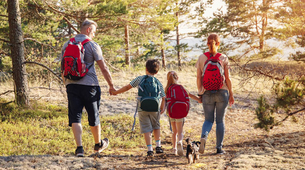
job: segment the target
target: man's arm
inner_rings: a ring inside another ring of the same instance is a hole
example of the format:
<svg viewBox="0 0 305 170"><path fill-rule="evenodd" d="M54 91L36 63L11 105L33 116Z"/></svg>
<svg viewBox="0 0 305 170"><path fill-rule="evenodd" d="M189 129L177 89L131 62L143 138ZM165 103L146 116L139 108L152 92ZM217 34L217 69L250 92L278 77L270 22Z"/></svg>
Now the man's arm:
<svg viewBox="0 0 305 170"><path fill-rule="evenodd" d="M109 86L109 92L111 95L111 92L115 90L112 82L112 78L108 68L103 60L100 60L96 61L98 65L99 66L102 73Z"/></svg>

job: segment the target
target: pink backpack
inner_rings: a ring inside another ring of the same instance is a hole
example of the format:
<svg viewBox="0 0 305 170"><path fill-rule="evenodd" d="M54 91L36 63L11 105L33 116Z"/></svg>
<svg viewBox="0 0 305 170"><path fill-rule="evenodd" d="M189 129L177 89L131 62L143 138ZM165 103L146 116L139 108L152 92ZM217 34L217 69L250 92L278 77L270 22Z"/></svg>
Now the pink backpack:
<svg viewBox="0 0 305 170"><path fill-rule="evenodd" d="M207 52L205 53L204 53L207 57L208 58L205 63L203 70L202 77L202 83L205 90L212 91L218 90L223 86L224 80L224 71L222 61L218 58L223 54L219 53L218 53L214 56L208 52Z"/></svg>
<svg viewBox="0 0 305 170"><path fill-rule="evenodd" d="M83 47L84 44L90 41L90 39L87 39L82 42L77 42L76 43L75 38L71 38L69 41L68 45L65 50L61 64L61 69L64 76L66 78L73 80L78 80L85 76L91 66L88 69L84 61L84 54L85 50Z"/></svg>
<svg viewBox="0 0 305 170"><path fill-rule="evenodd" d="M170 118L178 119L186 117L189 111L190 107L189 95L183 87L183 86L176 84L174 84L170 86L167 91L167 110Z"/></svg>

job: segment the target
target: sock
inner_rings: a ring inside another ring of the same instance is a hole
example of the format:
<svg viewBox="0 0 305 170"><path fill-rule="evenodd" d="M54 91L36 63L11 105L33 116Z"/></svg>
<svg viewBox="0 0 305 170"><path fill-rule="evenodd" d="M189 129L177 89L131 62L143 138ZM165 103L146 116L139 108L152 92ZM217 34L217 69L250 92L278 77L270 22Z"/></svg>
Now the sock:
<svg viewBox="0 0 305 170"><path fill-rule="evenodd" d="M152 145L147 145L148 149L148 151L153 151Z"/></svg>
<svg viewBox="0 0 305 170"><path fill-rule="evenodd" d="M77 149L82 148L84 147L82 146L77 146Z"/></svg>
<svg viewBox="0 0 305 170"><path fill-rule="evenodd" d="M182 144L182 140L179 141L177 142Z"/></svg>
<svg viewBox="0 0 305 170"><path fill-rule="evenodd" d="M155 141L156 143L156 147L161 147L161 140L157 140Z"/></svg>

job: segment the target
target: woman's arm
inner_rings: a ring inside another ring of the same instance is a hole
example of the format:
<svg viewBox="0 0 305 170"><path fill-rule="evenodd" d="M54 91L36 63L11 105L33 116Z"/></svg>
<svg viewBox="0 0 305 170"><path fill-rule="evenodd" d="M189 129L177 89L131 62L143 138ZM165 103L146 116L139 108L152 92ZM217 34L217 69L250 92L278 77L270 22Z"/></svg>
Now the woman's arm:
<svg viewBox="0 0 305 170"><path fill-rule="evenodd" d="M198 97L190 93L189 94L189 95L192 99L197 101L198 103L202 103L201 98Z"/></svg>
<svg viewBox="0 0 305 170"><path fill-rule="evenodd" d="M197 84L198 94L203 94L203 90L202 79L201 81L202 77L202 71L198 65L197 67Z"/></svg>
<svg viewBox="0 0 305 170"><path fill-rule="evenodd" d="M232 88L232 84L230 78L229 72L228 65L226 65L224 66L225 82L228 88L229 94L229 101L230 107L233 103L234 105L234 98Z"/></svg>

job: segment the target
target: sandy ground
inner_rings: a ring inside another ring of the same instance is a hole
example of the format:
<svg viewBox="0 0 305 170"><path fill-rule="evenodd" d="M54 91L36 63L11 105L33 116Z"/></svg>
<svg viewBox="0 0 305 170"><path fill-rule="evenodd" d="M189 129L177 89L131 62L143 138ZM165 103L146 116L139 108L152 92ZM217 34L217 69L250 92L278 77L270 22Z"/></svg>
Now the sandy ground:
<svg viewBox="0 0 305 170"><path fill-rule="evenodd" d="M156 156L152 159L146 159L146 148L141 149L141 152L116 148L112 148L112 154L101 153L100 155L92 156L87 155L85 158L78 158L72 155L59 156L49 155L36 156L34 155L20 155L5 157L0 157L0 169L269 169L305 169L305 112L297 114L298 123L294 123L290 121L286 121L282 126L276 127L268 133L262 130L253 128L256 122L254 110L255 106L255 101L236 95L236 104L228 109L226 116L226 130L224 142L224 150L227 152L223 155L216 155L215 142L215 124L207 141L205 153L201 155L197 163L187 164L187 160L185 156L181 157L173 155L171 151L171 134L167 125L162 128L162 143L165 153ZM101 113L104 115L111 115L114 113L124 113L132 115L135 107L135 101L133 98L129 99L125 99L118 97L111 97L107 96L101 100ZM202 126L204 119L202 115L202 106L192 101L192 108L186 120L184 128L184 138L189 137L194 140L199 140ZM161 118L166 122L167 118L164 114ZM102 91L106 91L106 87L102 87ZM184 149L187 144L184 141Z"/></svg>

